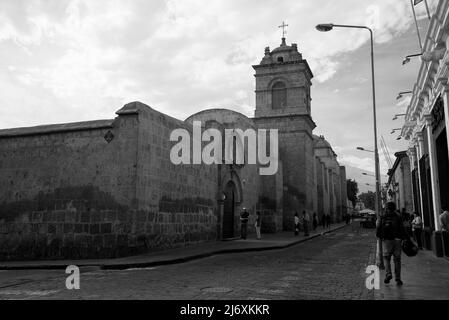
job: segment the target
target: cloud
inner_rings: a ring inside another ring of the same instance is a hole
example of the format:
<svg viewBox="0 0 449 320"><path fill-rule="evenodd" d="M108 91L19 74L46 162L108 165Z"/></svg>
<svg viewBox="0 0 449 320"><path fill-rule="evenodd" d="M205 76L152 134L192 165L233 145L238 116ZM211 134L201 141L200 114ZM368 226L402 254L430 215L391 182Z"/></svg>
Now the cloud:
<svg viewBox="0 0 449 320"><path fill-rule="evenodd" d="M22 85L28 86L30 91L45 90L54 97L64 99L66 107L77 108L86 116L105 115L136 97L146 98L144 102L157 106L165 105L181 116L186 116L203 106L223 104L243 112L248 112L248 106L253 104L252 64L260 62L265 46L279 41L278 24L284 19L290 24L287 37L297 38L316 75L316 81L324 82L333 78L342 65L338 58L344 53L355 50L368 41L368 33L357 30L336 31L328 34L320 34L314 28L315 23L332 18L343 23L364 23L379 12L378 41L387 41L397 34L404 31L409 20L404 13L408 6L401 2L386 0L378 1L375 8L368 2L349 0L342 2L319 0L293 3L289 1L227 1L173 0L148 2L143 0L123 1L114 0L16 1L2 1L0 19L0 44L8 53L29 56L25 64L16 65L15 71L10 71ZM62 113L55 113L55 120L64 118Z"/></svg>
<svg viewBox="0 0 449 320"><path fill-rule="evenodd" d="M315 76L312 89L312 112L318 128L338 148L339 160L368 169L374 165L368 157L359 157L355 149L356 145L370 146L372 142L371 129L372 124L369 55L369 33L364 30L340 29L325 34L315 30L316 23L373 24L376 42L376 70L378 83L379 133L391 131L391 112L407 107L407 99L397 102L390 96L412 86L415 75L416 61L402 67L400 63L405 54L415 53L417 42L412 23L411 11L408 1L384 0L373 1L363 0L307 0L294 2L286 0L217 0L213 1L193 0L126 0L1 0L0 5L0 111L0 128L114 117L115 111L127 102L139 100L162 112L182 119L205 108L229 108L253 117L255 107L253 65L259 63L267 45L273 49L280 44L281 32L277 26L283 21L288 22L287 43L298 42L298 48L310 65ZM425 7L421 4L416 7L422 23L426 21ZM397 59L400 70L394 69L392 59ZM428 1L434 11L436 1ZM393 145L395 150L400 150L403 146Z"/></svg>

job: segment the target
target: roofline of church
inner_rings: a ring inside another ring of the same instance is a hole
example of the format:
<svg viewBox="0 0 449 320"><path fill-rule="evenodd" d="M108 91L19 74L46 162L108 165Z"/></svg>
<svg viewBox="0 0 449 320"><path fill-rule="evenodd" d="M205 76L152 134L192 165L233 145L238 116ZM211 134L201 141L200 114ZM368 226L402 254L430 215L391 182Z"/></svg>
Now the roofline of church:
<svg viewBox="0 0 449 320"><path fill-rule="evenodd" d="M253 119L249 117L240 112L231 109L221 108L212 108L210 109L205 109L195 113L191 115L184 120L186 122L191 118L197 115L203 114L211 112L222 111L231 112L243 117L249 120Z"/></svg>

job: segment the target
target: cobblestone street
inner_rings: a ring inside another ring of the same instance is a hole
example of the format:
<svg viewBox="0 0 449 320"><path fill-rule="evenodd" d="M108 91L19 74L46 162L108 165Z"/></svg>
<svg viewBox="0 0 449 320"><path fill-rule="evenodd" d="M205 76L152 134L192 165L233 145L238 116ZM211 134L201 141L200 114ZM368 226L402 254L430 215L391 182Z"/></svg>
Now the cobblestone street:
<svg viewBox="0 0 449 320"><path fill-rule="evenodd" d="M373 258L375 249L372 231L363 231L359 234L354 232L348 227L287 249L261 252L230 254L215 256L187 263L143 269L131 269L119 271L107 271L96 269L81 269L81 289L69 291L65 287L66 275L63 270L5 271L0 272L0 297L5 299L183 299L371 299L375 296L365 288L365 268Z"/></svg>
<svg viewBox="0 0 449 320"><path fill-rule="evenodd" d="M270 251L224 254L186 263L139 269L115 270L102 270L98 267L81 267L81 290L67 290L65 286L66 275L64 270L40 270L0 271L0 299L156 299L185 300L222 299L230 300L251 299L264 299L268 300L283 299L369 299L449 299L449 260L435 258L430 251L422 252L416 257L410 258L403 256L403 279L405 284L401 289L393 284L383 285L384 272L381 272L381 290L370 291L365 288L366 267L374 263L375 249L374 234L372 230L357 230L349 226L286 249Z"/></svg>

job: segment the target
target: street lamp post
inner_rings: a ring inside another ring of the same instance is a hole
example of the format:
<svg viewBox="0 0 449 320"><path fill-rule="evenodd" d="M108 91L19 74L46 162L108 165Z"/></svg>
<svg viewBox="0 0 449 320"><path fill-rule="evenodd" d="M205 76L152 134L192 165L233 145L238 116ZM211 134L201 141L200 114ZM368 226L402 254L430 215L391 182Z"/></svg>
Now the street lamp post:
<svg viewBox="0 0 449 320"><path fill-rule="evenodd" d="M320 24L316 26L317 31L326 32L330 31L334 28L347 28L364 29L368 30L370 34L371 54L372 88L373 111L374 133L374 148L375 164L376 186L376 201L375 206L377 218L379 222L381 214L380 211L381 210L380 197L380 171L379 158L377 136L377 125L376 106L375 83L374 53L374 40L373 33L372 29L366 26L348 25L343 25L333 24ZM379 268L383 269L384 267L382 255L382 245L381 241L378 241L378 263Z"/></svg>
<svg viewBox="0 0 449 320"><path fill-rule="evenodd" d="M397 131L401 131L403 129L401 128L397 128L395 129L391 129L393 130L389 133L392 134L393 134Z"/></svg>
<svg viewBox="0 0 449 320"><path fill-rule="evenodd" d="M408 64L411 60L410 58L420 56L422 56L422 53L418 53L420 54L416 54L408 55L406 56L402 63L402 65L404 65Z"/></svg>
<svg viewBox="0 0 449 320"><path fill-rule="evenodd" d="M362 175L373 177L375 177L375 175L373 175L366 173L362 173Z"/></svg>
<svg viewBox="0 0 449 320"><path fill-rule="evenodd" d="M398 117L406 116L406 114L395 114L395 115L392 120L394 121L398 119Z"/></svg>
<svg viewBox="0 0 449 320"><path fill-rule="evenodd" d="M358 150L367 152L374 153L374 151L365 149L366 148L361 147L357 147L357 151Z"/></svg>
<svg viewBox="0 0 449 320"><path fill-rule="evenodd" d="M411 94L414 92L410 91L402 91L404 92L400 92L397 97L396 99L399 100L403 97L403 95L407 94Z"/></svg>

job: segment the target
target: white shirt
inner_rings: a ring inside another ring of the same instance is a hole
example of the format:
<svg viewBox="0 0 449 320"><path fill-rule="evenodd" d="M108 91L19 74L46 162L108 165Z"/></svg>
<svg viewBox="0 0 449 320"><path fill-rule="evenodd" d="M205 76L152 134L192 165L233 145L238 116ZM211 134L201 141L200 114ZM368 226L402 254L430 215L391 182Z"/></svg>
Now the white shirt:
<svg viewBox="0 0 449 320"><path fill-rule="evenodd" d="M448 211L444 211L440 216L440 220L443 228L444 229L447 231L449 231L449 213Z"/></svg>
<svg viewBox="0 0 449 320"><path fill-rule="evenodd" d="M416 216L412 222L413 229L422 228L422 220L420 216Z"/></svg>

